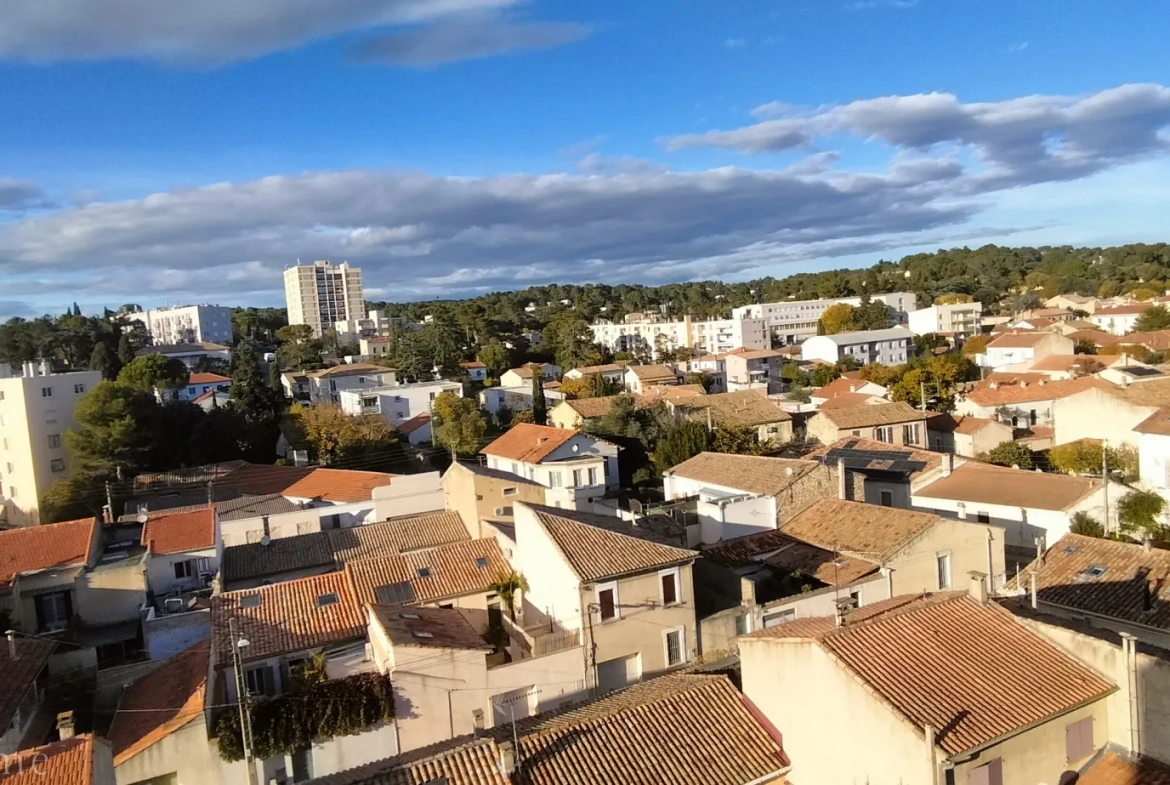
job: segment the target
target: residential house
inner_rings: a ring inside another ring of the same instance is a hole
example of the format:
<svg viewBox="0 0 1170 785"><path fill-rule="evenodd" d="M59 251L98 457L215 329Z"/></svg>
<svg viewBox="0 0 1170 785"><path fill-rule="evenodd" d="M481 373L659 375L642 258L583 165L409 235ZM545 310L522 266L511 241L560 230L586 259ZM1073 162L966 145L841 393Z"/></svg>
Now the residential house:
<svg viewBox="0 0 1170 785"><path fill-rule="evenodd" d="M227 392L231 384L231 379L215 373L198 372L189 374L188 384L174 392L174 397L183 401L193 401L204 395L214 391ZM156 390L156 395L161 398L169 396L167 392Z"/></svg>
<svg viewBox="0 0 1170 785"><path fill-rule="evenodd" d="M753 304L732 309L733 318L762 318L768 327L773 344L795 344L816 335L819 319L825 310L836 304L846 304L857 308L861 303L861 297L847 297L810 300L788 300L772 303ZM908 292L870 294L872 302L883 302L887 308L887 313L892 323L905 323L909 313L917 309L916 296Z"/></svg>
<svg viewBox="0 0 1170 785"><path fill-rule="evenodd" d="M1044 543L1054 542L1069 531L1072 515L1082 511L1103 522L1113 522L1109 530L1116 529L1118 500L1130 490L1125 486L1110 481L1107 491L1099 479L1018 469L976 462L967 462L941 474L927 483L913 489L913 507L948 517L990 524L1003 528L1006 546L1018 549L1014 555L1034 553L1038 537Z"/></svg>
<svg viewBox="0 0 1170 785"><path fill-rule="evenodd" d="M194 369L201 361L214 360L229 364L231 360L231 351L229 347L221 344L208 342L195 342L190 343L154 345L138 350L135 356L161 355L169 359L175 359L181 362L189 369Z"/></svg>
<svg viewBox="0 0 1170 785"><path fill-rule="evenodd" d="M906 363L913 355L913 332L901 326L886 329L837 333L833 335L815 336L808 339L801 345L802 359L807 360L820 360L827 363L835 364L850 356L861 366L873 363L892 366Z"/></svg>
<svg viewBox="0 0 1170 785"><path fill-rule="evenodd" d="M973 578L970 591L906 595L834 618L797 620L755 632L738 640L745 693L784 736L794 781L901 783L908 785L936 785L940 783L1055 783L1090 762L1109 739L1112 719L1107 700L1117 687L986 599L986 590ZM865 727L849 744L840 744L840 728Z"/></svg>
<svg viewBox="0 0 1170 785"><path fill-rule="evenodd" d="M60 740L41 746L27 748L5 756L3 782L7 785L115 785L115 775L109 742L90 734L78 735L65 735Z"/></svg>
<svg viewBox="0 0 1170 785"><path fill-rule="evenodd" d="M1128 365L1132 361L1121 355L1114 356L1077 354L1063 355L1053 354L1033 363L1029 369L1029 373L1043 373L1049 380L1056 381L1073 379L1097 374L1107 368L1118 365ZM1119 380L1112 383L1121 383Z"/></svg>
<svg viewBox="0 0 1170 785"><path fill-rule="evenodd" d="M1036 381L1029 381L1030 376L1007 383L993 379L956 398L955 413L960 415L994 420L1020 428L1052 425L1055 420L1056 402L1093 388L1110 387L1109 383L1093 377L1085 377L1060 381L1048 381L1043 375Z"/></svg>
<svg viewBox="0 0 1170 785"><path fill-rule="evenodd" d="M190 401L204 410L209 412L214 409L224 408L230 405L232 399L229 392L216 390L212 390Z"/></svg>
<svg viewBox="0 0 1170 785"><path fill-rule="evenodd" d="M299 371L291 371L281 373L281 382L284 396L294 401L306 401L310 400L310 385L307 372Z"/></svg>
<svg viewBox="0 0 1170 785"><path fill-rule="evenodd" d="M887 388L867 380L844 377L839 377L828 384L812 392L810 398L812 403L820 405L841 395L852 394L883 398L887 396L889 391Z"/></svg>
<svg viewBox="0 0 1170 785"><path fill-rule="evenodd" d="M820 404L818 410L827 410L843 408L851 408L856 406L885 404L889 402L886 398L860 393L842 393Z"/></svg>
<svg viewBox="0 0 1170 785"><path fill-rule="evenodd" d="M340 404L340 393L345 390L365 390L396 385L396 373L394 369L366 363L341 364L340 365L307 373L310 401L316 404Z"/></svg>
<svg viewBox="0 0 1170 785"><path fill-rule="evenodd" d="M707 425L710 429L746 429L754 433L759 444L779 446L792 440L792 417L780 407L779 403L754 390L695 396L680 402L676 406L676 412L682 416Z"/></svg>
<svg viewBox="0 0 1170 785"><path fill-rule="evenodd" d="M1112 335L1113 334L1094 328L1085 328L1072 332L1064 333L1066 337L1075 342L1085 341L1090 343L1098 349L1116 345L1122 342L1121 337Z"/></svg>
<svg viewBox="0 0 1170 785"><path fill-rule="evenodd" d="M565 378L576 379L600 375L604 381L619 387L623 385L626 367L626 363L610 363L599 365L575 368L565 373Z"/></svg>
<svg viewBox="0 0 1170 785"><path fill-rule="evenodd" d="M501 411L505 409L510 412L531 411L534 406L534 399L531 382L517 386L511 387L497 386L487 387L479 392L479 398L480 408L486 411L499 421ZM551 411L564 399L564 395L558 390L549 388L547 382L543 391L547 411Z"/></svg>
<svg viewBox="0 0 1170 785"><path fill-rule="evenodd" d="M50 681L48 662L57 645L55 641L42 638L10 635L8 642L0 647L0 711L0 728L4 729L0 737L0 753L6 761L16 752L42 741L50 710L45 701L47 687Z"/></svg>
<svg viewBox="0 0 1170 785"><path fill-rule="evenodd" d="M513 473L476 464L454 462L442 476L445 508L459 514L473 537L492 537L498 529L509 533L514 542L513 519L515 502L545 504L546 488L537 482Z"/></svg>
<svg viewBox="0 0 1170 785"><path fill-rule="evenodd" d="M1100 329L1112 334L1121 336L1135 331L1137 321L1141 314L1154 305L1147 302L1104 307L1095 309L1089 317L1090 321Z"/></svg>
<svg viewBox="0 0 1170 785"><path fill-rule="evenodd" d="M1139 447L1140 433L1133 429L1170 401L1170 379L1157 381L1117 386L1102 382L1056 401L1053 410L1056 444L1064 444L1086 438L1107 440L1113 446L1125 445Z"/></svg>
<svg viewBox="0 0 1170 785"><path fill-rule="evenodd" d="M902 401L875 405L862 405L846 408L823 409L807 421L806 430L809 437L827 445L850 436L882 442L890 445L926 448L925 414Z"/></svg>
<svg viewBox="0 0 1170 785"><path fill-rule="evenodd" d="M975 356L975 360L978 365L995 369L1021 370L1029 368L1032 364L1052 354L1069 355L1074 353L1075 338L1052 332L1008 332L1000 335L989 342L984 353Z"/></svg>
<svg viewBox="0 0 1170 785"><path fill-rule="evenodd" d="M486 365L477 360L473 361L460 363L460 366L471 381L476 382L484 382L488 377L488 371Z"/></svg>
<svg viewBox="0 0 1170 785"><path fill-rule="evenodd" d="M522 423L514 426L482 450L489 468L507 472L539 483L547 488L546 498L555 505L571 509L590 509L592 500L603 496L607 490L618 485L618 447L606 441L574 430Z"/></svg>
<svg viewBox="0 0 1170 785"><path fill-rule="evenodd" d="M1057 308L1071 311L1075 311L1079 310L1091 314L1097 305L1097 299L1093 297L1075 294L1060 294L1046 300L1044 304L1046 308Z"/></svg>
<svg viewBox="0 0 1170 785"><path fill-rule="evenodd" d="M397 426L398 435L406 437L408 443L412 446L419 447L426 445L434 446L431 417L430 412L423 412Z"/></svg>
<svg viewBox="0 0 1170 785"><path fill-rule="evenodd" d="M908 326L911 332L917 335L937 334L952 337L961 341L980 334L982 327L982 302L975 301L966 303L937 304L908 313Z"/></svg>
<svg viewBox="0 0 1170 785"><path fill-rule="evenodd" d="M843 476L846 482L836 498L863 501L869 504L906 509L911 509L911 489L932 480L944 471L944 462L951 468L960 462L951 456L912 447L897 447L891 444L853 437L847 437L831 444L817 448L805 456L805 460L813 460L829 467L836 467L838 482ZM854 477L861 477L861 488L856 487L857 481Z"/></svg>
<svg viewBox="0 0 1170 785"><path fill-rule="evenodd" d="M576 399L565 399L552 408L548 414L548 421L550 425L565 429L580 429L586 420L596 420L608 414L613 402L621 396L615 395L611 396Z"/></svg>
<svg viewBox="0 0 1170 785"><path fill-rule="evenodd" d="M629 314L622 324L600 320L591 326L595 342L612 350L641 354L657 360L663 352L687 347L706 354L718 354L735 348L766 349L771 343L765 321L760 319L743 318L700 320L685 315L681 321L651 321L647 315Z"/></svg>
<svg viewBox="0 0 1170 785"><path fill-rule="evenodd" d="M984 418L961 415L940 414L927 419L927 431L931 450L972 458L986 454L1001 443L1014 440L1014 430L1012 426L991 418Z"/></svg>
<svg viewBox="0 0 1170 785"><path fill-rule="evenodd" d="M1170 378L1163 369L1143 364L1132 360L1123 354L1118 362L1098 372L1097 377L1114 384L1124 386L1159 381L1164 381Z"/></svg>
<svg viewBox="0 0 1170 785"><path fill-rule="evenodd" d="M1130 755L1114 750L1107 750L1087 768L1083 770L1076 781L1078 785L1110 785L1127 782L1137 785L1144 783L1156 785L1160 782L1170 781L1170 767L1156 760L1150 758Z"/></svg>
<svg viewBox="0 0 1170 785"><path fill-rule="evenodd" d="M589 658L586 687L602 692L621 688L654 674L685 665L694 659L697 645L691 567L698 553L642 538L652 536L615 517L594 515L535 505L517 504L515 518L517 548L513 563L529 584L523 600L523 627L581 631Z"/></svg>
<svg viewBox="0 0 1170 785"><path fill-rule="evenodd" d="M1149 489L1155 489L1170 501L1170 405L1157 410L1145 420L1133 428L1138 440L1139 472L1142 484Z"/></svg>
<svg viewBox="0 0 1170 785"><path fill-rule="evenodd" d="M508 370L501 375L499 387L514 387L531 386L533 374L536 369L540 369L542 377L546 382L561 378L561 368L551 363L529 363L522 366Z"/></svg>
<svg viewBox="0 0 1170 785"><path fill-rule="evenodd" d="M396 428L421 415L429 415L434 401L439 395L448 392L463 398L463 387L461 383L449 381L430 381L410 384L393 384L389 386L347 390L338 393L338 403L347 414L356 416L373 414L380 416Z"/></svg>
<svg viewBox="0 0 1170 785"><path fill-rule="evenodd" d="M208 637L210 630L209 600L213 580L219 571L220 540L216 510L212 504L191 511L170 511L149 516L142 525L140 538L145 554L141 557L149 595L141 610L144 647L150 659L165 659ZM123 552L128 558L133 554Z"/></svg>
<svg viewBox="0 0 1170 785"><path fill-rule="evenodd" d="M631 365L626 368L624 376L624 383L626 391L638 394L643 393L649 385L674 385L682 383L678 373L672 366L659 364L656 365Z"/></svg>
<svg viewBox="0 0 1170 785"><path fill-rule="evenodd" d="M782 387L782 369L784 353L778 349L763 349L728 352L723 358L727 391L758 390L766 394L780 392Z"/></svg>

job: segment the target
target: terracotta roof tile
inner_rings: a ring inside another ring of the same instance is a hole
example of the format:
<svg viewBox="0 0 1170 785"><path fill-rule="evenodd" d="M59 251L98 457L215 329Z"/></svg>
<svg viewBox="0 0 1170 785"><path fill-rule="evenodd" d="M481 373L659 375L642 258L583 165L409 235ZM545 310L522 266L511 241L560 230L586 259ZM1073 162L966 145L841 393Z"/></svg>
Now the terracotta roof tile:
<svg viewBox="0 0 1170 785"><path fill-rule="evenodd" d="M618 518L534 505L521 505L531 509L541 525L582 581L591 582L693 561L697 556L696 552L662 544L632 535L634 528ZM629 533L623 533L617 530L623 528Z"/></svg>
<svg viewBox="0 0 1170 785"><path fill-rule="evenodd" d="M1049 339L1054 334L1046 332L1010 332L1002 334L988 343L988 348L1032 348Z"/></svg>
<svg viewBox="0 0 1170 785"><path fill-rule="evenodd" d="M710 452L703 452L668 470L666 474L706 484L772 496L780 493L817 466L816 462L757 456L749 456Z"/></svg>
<svg viewBox="0 0 1170 785"><path fill-rule="evenodd" d="M878 564L874 561L835 554L831 551L798 540L779 530L772 530L722 541L702 548L702 555L710 561L730 568L762 562L787 572L799 571L812 576L821 582L830 585L845 585L878 570Z"/></svg>
<svg viewBox="0 0 1170 785"><path fill-rule="evenodd" d="M573 409L582 419L589 419L602 417L608 414L613 404L621 395L576 399L567 399L561 404Z"/></svg>
<svg viewBox="0 0 1170 785"><path fill-rule="evenodd" d="M751 427L775 423L791 421L791 416L780 407L779 403L768 398L754 390L739 391L706 395L697 395L676 404L693 420L706 421L709 411L715 427Z"/></svg>
<svg viewBox="0 0 1170 785"><path fill-rule="evenodd" d="M469 369L478 368L486 368L485 364L477 360L475 361L471 361L459 363L461 367Z"/></svg>
<svg viewBox="0 0 1170 785"><path fill-rule="evenodd" d="M389 373L393 373L394 369L389 367L366 363L352 363L339 365L308 373L307 376L317 379L367 374L374 375Z"/></svg>
<svg viewBox="0 0 1170 785"><path fill-rule="evenodd" d="M1035 372L1044 371L1071 371L1095 368L1098 370L1120 359L1119 357L1077 354L1051 354L1032 364L1030 370Z"/></svg>
<svg viewBox="0 0 1170 785"><path fill-rule="evenodd" d="M1017 372L994 371L988 374L974 385L974 389L986 389L993 385L997 387L1007 385L1019 385L1024 384L1033 385L1049 381L1048 375L1043 373Z"/></svg>
<svg viewBox="0 0 1170 785"><path fill-rule="evenodd" d="M310 781L309 785L431 785L442 782L448 785L511 785L511 780L499 770L500 751L494 738L474 739L463 737L455 743L443 742L396 757L375 762Z"/></svg>
<svg viewBox="0 0 1170 785"><path fill-rule="evenodd" d="M614 363L580 367L573 369L577 372L583 375L592 375L604 373L619 373L625 371L625 367Z"/></svg>
<svg viewBox="0 0 1170 785"><path fill-rule="evenodd" d="M1151 416L1134 427L1133 430L1140 433L1166 435L1170 435L1170 406L1158 410Z"/></svg>
<svg viewBox="0 0 1170 785"><path fill-rule="evenodd" d="M215 476L209 476L201 481L213 480L217 488L221 486L237 493L257 496L281 494L289 487L307 476L314 470L308 467L283 466L242 463L237 466L232 466L225 472L215 472Z"/></svg>
<svg viewBox="0 0 1170 785"><path fill-rule="evenodd" d="M94 785L113 781L113 773L108 758L101 754L103 750L108 754L109 744L105 740L97 739L91 734L84 734L69 739L27 749L5 756L3 772L0 776L0 781L6 785ZM104 759L106 771L99 768Z"/></svg>
<svg viewBox="0 0 1170 785"><path fill-rule="evenodd" d="M479 635L459 610L452 608L409 607L389 605L371 604L370 609L393 645L398 646L491 651L495 648Z"/></svg>
<svg viewBox="0 0 1170 785"><path fill-rule="evenodd" d="M14 638L18 657L13 661L6 645L0 646L0 717L0 727L7 729L16 713L21 702L46 665L56 646L56 641L34 638L26 638L18 635Z"/></svg>
<svg viewBox="0 0 1170 785"><path fill-rule="evenodd" d="M324 501L342 503L366 501L371 500L373 489L389 485L395 475L377 472L316 468L303 478L283 489L282 495L294 498L318 498Z"/></svg>
<svg viewBox="0 0 1170 785"><path fill-rule="evenodd" d="M852 394L856 393L863 387L868 385L879 386L862 379L842 376L825 385L812 393L816 397L828 400L843 394Z"/></svg>
<svg viewBox="0 0 1170 785"><path fill-rule="evenodd" d="M1075 781L1077 785L1170 785L1170 767L1151 759L1140 759L1136 760L1125 757L1113 750L1107 750L1098 760L1081 772Z"/></svg>
<svg viewBox="0 0 1170 785"><path fill-rule="evenodd" d="M345 565L345 574L352 583L358 603L411 604L487 592L497 577L511 569L495 539L482 539L448 544L426 550L393 556L352 561ZM393 586L398 588L388 593L382 590Z"/></svg>
<svg viewBox="0 0 1170 785"><path fill-rule="evenodd" d="M458 511L436 511L393 518L383 522L327 531L334 558L339 565L350 561L391 555L469 540L469 534Z"/></svg>
<svg viewBox="0 0 1170 785"><path fill-rule="evenodd" d="M148 519L142 528L141 541L149 553L162 555L214 548L216 544L215 509L209 505L194 511L177 512Z"/></svg>
<svg viewBox="0 0 1170 785"><path fill-rule="evenodd" d="M641 396L634 395L638 408L653 406L658 400L679 403L707 394L705 388L700 384L665 385L655 384L643 385Z"/></svg>
<svg viewBox="0 0 1170 785"><path fill-rule="evenodd" d="M231 379L215 373L192 373L189 377L188 385L211 384L230 383Z"/></svg>
<svg viewBox="0 0 1170 785"><path fill-rule="evenodd" d="M483 454L499 457L509 460L530 463L538 463L579 433L579 431L525 423L521 423L512 426L509 430L481 450Z"/></svg>
<svg viewBox="0 0 1170 785"><path fill-rule="evenodd" d="M902 610L884 612L858 622L851 616L844 626L834 627L830 621L825 630L811 633L816 643L861 680L913 726L941 729L936 743L945 753L955 756L1114 692L1116 687L1042 637L1030 631L996 604L981 605L964 593L950 593L923 600L918 595ZM762 640L782 637L783 625L758 636Z"/></svg>
<svg viewBox="0 0 1170 785"><path fill-rule="evenodd" d="M1095 387L1106 388L1114 386L1103 380L1093 377L1084 377L1075 379L1050 381L1045 380L1034 383L1023 382L1018 384L989 386L976 389L967 394L966 398L982 407L988 407L1033 401L1045 401L1065 398Z"/></svg>
<svg viewBox="0 0 1170 785"><path fill-rule="evenodd" d="M130 759L194 720L202 718L210 652L210 642L206 639L176 655L153 671L137 679L126 687L120 699L109 734L116 766Z"/></svg>
<svg viewBox="0 0 1170 785"><path fill-rule="evenodd" d="M219 664L231 661L230 619L237 619L239 635L250 642L244 653L245 659L252 660L315 648L331 643L361 638L365 635L365 620L345 573L335 572L252 589L223 593L212 598L212 634ZM318 600L323 597L327 600L334 597L336 601L321 605Z"/></svg>
<svg viewBox="0 0 1170 785"><path fill-rule="evenodd" d="M666 365L660 364L653 364L651 365L632 365L627 368L641 381L646 382L664 379L676 379L677 375L674 369Z"/></svg>
<svg viewBox="0 0 1170 785"><path fill-rule="evenodd" d="M51 568L86 564L89 560L96 529L98 525L94 519L81 519L72 521L0 531L0 585L8 585L17 574Z"/></svg>
<svg viewBox="0 0 1170 785"><path fill-rule="evenodd" d="M266 494L261 496L248 496L222 501L216 501L215 505L221 522L229 521L266 515L277 515L302 509L300 505L285 498L279 494Z"/></svg>
<svg viewBox="0 0 1170 785"><path fill-rule="evenodd" d="M923 413L913 408L903 401L889 403L870 405L861 405L847 408L823 410L816 415L826 418L839 428L855 428L923 421L924 417Z"/></svg>
<svg viewBox="0 0 1170 785"><path fill-rule="evenodd" d="M934 514L857 502L829 499L816 502L787 522L782 528L784 534L827 550L881 561L893 556L909 542L939 523L940 519Z"/></svg>
<svg viewBox="0 0 1170 785"><path fill-rule="evenodd" d="M526 364L509 370L511 372L524 379L531 379L533 376L536 369L542 369L543 365L539 363L528 363Z"/></svg>
<svg viewBox="0 0 1170 785"><path fill-rule="evenodd" d="M1122 338L1098 329L1085 329L1072 332L1064 336L1075 342L1082 340L1090 341L1099 347L1106 346L1110 346L1121 342Z"/></svg>
<svg viewBox="0 0 1170 785"><path fill-rule="evenodd" d="M1129 315L1140 314L1153 307L1153 303L1145 302L1131 304L1106 307L1096 309L1091 316Z"/></svg>
<svg viewBox="0 0 1170 785"><path fill-rule="evenodd" d="M1110 396L1130 403L1137 406L1163 407L1170 401L1170 380L1162 379L1158 380L1122 386L1116 385L1108 385L1100 388L1102 392Z"/></svg>
<svg viewBox="0 0 1170 785"><path fill-rule="evenodd" d="M840 393L827 400L819 406L819 410L827 410L853 407L863 405L874 405L886 403L886 400L878 396L861 393Z"/></svg>
<svg viewBox="0 0 1170 785"><path fill-rule="evenodd" d="M404 435L408 435L430 423L431 417L429 412L423 412L404 422L397 427L398 432Z"/></svg>
<svg viewBox="0 0 1170 785"><path fill-rule="evenodd" d="M231 582L276 575L287 572L317 568L332 569L335 565L328 532L314 532L306 534L273 539L266 545L259 542L227 547L223 550L221 570L224 581Z"/></svg>
<svg viewBox="0 0 1170 785"><path fill-rule="evenodd" d="M933 498L970 502L994 504L1014 507L1062 511L1070 508L1083 498L1101 487L1100 480L1068 475L1020 470L972 461L960 465L947 477L941 477L913 492L914 497L926 500Z"/></svg>

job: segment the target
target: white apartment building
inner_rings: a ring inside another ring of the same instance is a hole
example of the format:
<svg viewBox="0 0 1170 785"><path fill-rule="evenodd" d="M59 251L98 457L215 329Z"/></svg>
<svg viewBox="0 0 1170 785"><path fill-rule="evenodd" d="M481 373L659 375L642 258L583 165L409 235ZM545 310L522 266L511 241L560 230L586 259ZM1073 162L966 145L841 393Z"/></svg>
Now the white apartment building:
<svg viewBox="0 0 1170 785"><path fill-rule="evenodd" d="M908 362L913 353L913 332L900 326L881 330L847 332L809 338L801 346L803 360L820 360L830 363L836 363L848 356L853 358L862 366L873 363L892 366Z"/></svg>
<svg viewBox="0 0 1170 785"><path fill-rule="evenodd" d="M46 364L25 363L20 376L0 379L0 521L17 527L40 524L39 500L52 483L68 477L71 469L69 455L64 443L64 433L75 428L73 413L78 397L103 380L99 371L88 371L58 374L50 373Z"/></svg>
<svg viewBox="0 0 1170 785"><path fill-rule="evenodd" d="M595 341L614 351L646 351L656 361L661 350L668 351L687 346L703 354L720 354L736 348L757 349L770 349L771 343L765 321L757 318L740 318L699 321L687 316L680 321L666 322L642 321L618 323L600 322L591 326Z"/></svg>
<svg viewBox="0 0 1170 785"><path fill-rule="evenodd" d="M794 344L816 335L818 321L825 310L834 305L845 304L856 307L861 304L861 297L848 297L797 301L797 300L741 306L732 310L732 319L763 319L766 323L772 339L781 344ZM916 296L908 291L872 295L870 300L885 303L892 322L904 324L908 315L917 309Z"/></svg>
<svg viewBox="0 0 1170 785"><path fill-rule="evenodd" d="M290 326L304 324L312 327L314 336L319 337L338 322L360 321L366 317L360 268L351 268L347 261L335 266L330 261L318 261L311 265L298 265L284 269L284 278L286 301Z"/></svg>
<svg viewBox="0 0 1170 785"><path fill-rule="evenodd" d="M372 310L363 318L355 318L335 322L332 326L340 342L357 342L362 339L381 338L389 337L394 327L398 326L402 329L408 329L408 321L403 317L390 317L380 310Z"/></svg>
<svg viewBox="0 0 1170 785"><path fill-rule="evenodd" d="M128 318L142 322L155 345L170 345L208 343L231 345L233 341L231 310L227 307L204 304L158 308L136 313L126 314Z"/></svg>
<svg viewBox="0 0 1170 785"><path fill-rule="evenodd" d="M1089 320L1100 329L1115 335L1124 335L1135 330L1138 318L1154 304L1148 303L1137 303L1097 308L1090 316Z"/></svg>
<svg viewBox="0 0 1170 785"><path fill-rule="evenodd" d="M978 302L967 303L937 304L910 312L908 316L908 328L916 335L939 334L951 335L959 339L965 339L980 334L982 323L982 303Z"/></svg>
<svg viewBox="0 0 1170 785"><path fill-rule="evenodd" d="M436 381L411 384L404 384L363 389L351 389L338 392L340 406L347 414L356 415L374 414L382 416L392 425L397 426L422 414L431 412L432 401L442 392L452 392L459 397L463 397L462 384L458 382Z"/></svg>

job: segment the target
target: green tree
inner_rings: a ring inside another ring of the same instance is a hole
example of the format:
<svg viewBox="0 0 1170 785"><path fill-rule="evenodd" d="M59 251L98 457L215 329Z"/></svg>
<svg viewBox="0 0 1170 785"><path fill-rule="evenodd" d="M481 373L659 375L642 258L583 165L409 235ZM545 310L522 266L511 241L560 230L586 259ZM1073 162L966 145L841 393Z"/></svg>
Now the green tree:
<svg viewBox="0 0 1170 785"><path fill-rule="evenodd" d="M74 411L75 429L65 433L65 440L76 472L108 477L117 475L129 477L145 466L148 453L154 436L145 424L149 417L149 410L156 405L153 397L139 389L120 383L103 381L84 393L78 400Z"/></svg>
<svg viewBox="0 0 1170 785"><path fill-rule="evenodd" d="M594 380L600 376L600 374L593 374L595 375L562 379L559 390L568 400L579 399L594 397L595 389L595 384Z"/></svg>
<svg viewBox="0 0 1170 785"><path fill-rule="evenodd" d="M962 355L969 356L985 353L989 338L983 335L976 335L966 341L962 347Z"/></svg>
<svg viewBox="0 0 1170 785"><path fill-rule="evenodd" d="M887 307L883 301L871 301L868 293L862 295L860 305L853 310L848 328L850 330L872 330L889 328L890 322Z"/></svg>
<svg viewBox="0 0 1170 785"><path fill-rule="evenodd" d="M508 611L510 617L514 622L516 619L516 602L522 598L522 594L529 591L529 586L525 577L513 569L497 574L488 589L497 594Z"/></svg>
<svg viewBox="0 0 1170 785"><path fill-rule="evenodd" d="M156 354L149 354L137 358L122 368L117 377L118 383L140 391L153 393L156 389L160 391L177 390L188 385L190 374L185 365L179 360Z"/></svg>
<svg viewBox="0 0 1170 785"><path fill-rule="evenodd" d="M339 407L332 405L319 405L302 410L299 416L301 425L312 454L323 464L373 457L384 458L390 453L398 451L397 433L385 419L378 415L350 416Z"/></svg>
<svg viewBox="0 0 1170 785"><path fill-rule="evenodd" d="M465 333L456 321L449 308L436 308L431 315L431 320L423 329L422 340L427 349L433 365L439 367L445 376L457 375L461 372L460 363L463 359L463 344Z"/></svg>
<svg viewBox="0 0 1170 785"><path fill-rule="evenodd" d="M240 412L249 423L275 424L278 413L278 400L261 371L256 346L250 340L244 339L237 344L232 352L231 371L231 395L233 408Z"/></svg>
<svg viewBox="0 0 1170 785"><path fill-rule="evenodd" d="M817 388L823 387L841 376L841 370L836 365L820 364L815 367L810 375L810 382L812 386Z"/></svg>
<svg viewBox="0 0 1170 785"><path fill-rule="evenodd" d="M538 366L533 368L532 378L533 416L533 422L538 425L547 425L547 403L544 395L543 382L543 370Z"/></svg>
<svg viewBox="0 0 1170 785"><path fill-rule="evenodd" d="M95 346L89 361L89 370L101 371L104 380L111 381L116 379L122 367L115 351L111 350L109 344L102 342Z"/></svg>
<svg viewBox="0 0 1170 785"><path fill-rule="evenodd" d="M1165 306L1157 305L1148 309L1139 315L1135 323L1135 331L1141 332L1170 329L1170 311Z"/></svg>
<svg viewBox="0 0 1170 785"><path fill-rule="evenodd" d="M1166 508L1166 501L1158 492L1151 490L1132 490L1118 501L1117 508L1122 531L1140 539L1147 535L1160 540L1165 540L1165 528L1160 520Z"/></svg>
<svg viewBox="0 0 1170 785"><path fill-rule="evenodd" d="M136 353L131 339L128 333L123 333L120 337L118 343L118 352L117 350L118 359L123 367L129 364L136 358Z"/></svg>
<svg viewBox="0 0 1170 785"><path fill-rule="evenodd" d="M1093 341L1081 338L1083 339L1077 339L1074 344L1074 354L1089 355L1096 355L1098 352L1098 347Z"/></svg>
<svg viewBox="0 0 1170 785"><path fill-rule="evenodd" d="M279 344L276 354L280 365L287 368L300 370L320 368L324 347L322 341L313 337L312 326L299 324L282 327L275 331L275 337ZM246 339L250 345L254 347L250 339Z"/></svg>
<svg viewBox="0 0 1170 785"><path fill-rule="evenodd" d="M473 400L461 397L450 391L445 391L435 398L432 405L432 430L436 444L440 445L450 450L453 456L458 454L473 455L480 449L482 437L486 430L486 423L482 414Z"/></svg>
<svg viewBox="0 0 1170 785"><path fill-rule="evenodd" d="M668 429L659 441L653 455L653 462L659 474L708 449L712 438L705 426L697 422L686 420Z"/></svg>
<svg viewBox="0 0 1170 785"><path fill-rule="evenodd" d="M767 445L760 444L756 429L749 427L734 427L730 428L717 428L712 436L710 449L715 452L745 455L759 455L763 453Z"/></svg>
<svg viewBox="0 0 1170 785"><path fill-rule="evenodd" d="M476 358L485 365L490 376L496 379L510 368L508 350L500 342L491 342L480 349Z"/></svg>
<svg viewBox="0 0 1170 785"><path fill-rule="evenodd" d="M1072 516L1070 524L1070 532L1078 535L1102 538L1105 536L1104 528L1100 521L1083 511L1078 511Z"/></svg>
<svg viewBox="0 0 1170 785"><path fill-rule="evenodd" d="M1003 466L1014 466L1020 469L1031 469L1033 460L1032 451L1026 446L1014 441L1005 441L990 450L987 456L989 462Z"/></svg>
<svg viewBox="0 0 1170 785"><path fill-rule="evenodd" d="M823 333L818 331L818 334L832 335L852 329L854 308L848 304L838 303L827 308L822 314L818 323L819 327L823 329Z"/></svg>

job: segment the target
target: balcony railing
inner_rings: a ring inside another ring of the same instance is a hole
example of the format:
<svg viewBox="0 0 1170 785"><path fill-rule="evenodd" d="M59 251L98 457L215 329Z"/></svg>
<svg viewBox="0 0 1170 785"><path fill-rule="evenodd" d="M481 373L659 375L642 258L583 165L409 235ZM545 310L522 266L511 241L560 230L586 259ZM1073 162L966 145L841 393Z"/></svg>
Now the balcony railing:
<svg viewBox="0 0 1170 785"><path fill-rule="evenodd" d="M526 629L514 622L506 613L503 617L503 626L510 639L529 657L537 657L580 646L581 642L580 631L566 629L551 621Z"/></svg>

